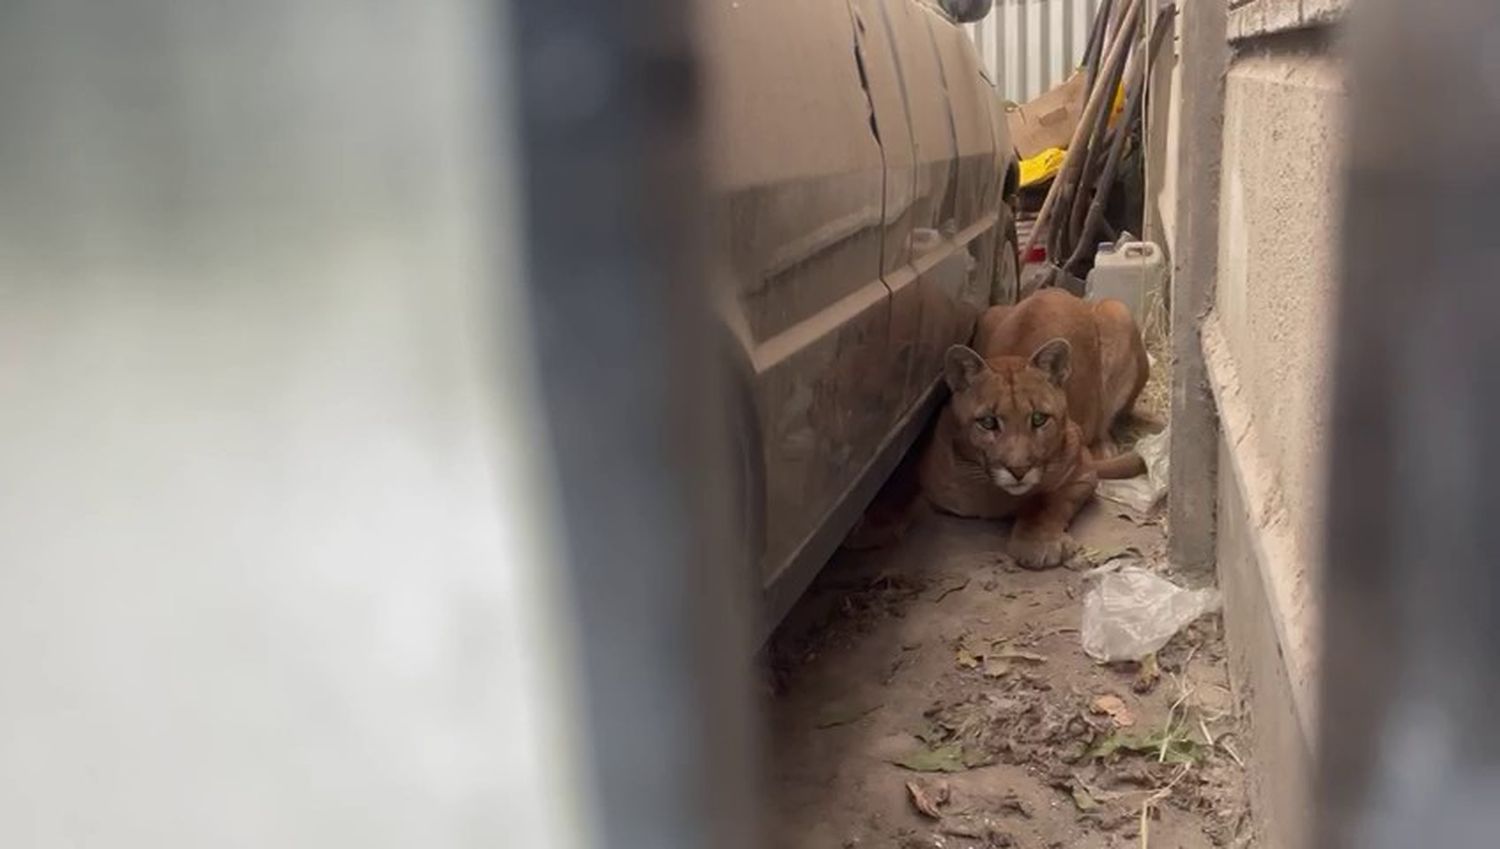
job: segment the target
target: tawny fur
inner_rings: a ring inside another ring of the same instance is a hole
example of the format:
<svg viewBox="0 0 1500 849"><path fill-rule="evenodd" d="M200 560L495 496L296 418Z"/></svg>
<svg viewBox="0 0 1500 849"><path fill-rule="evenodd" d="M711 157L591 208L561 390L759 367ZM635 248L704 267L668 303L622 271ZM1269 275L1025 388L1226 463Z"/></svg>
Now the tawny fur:
<svg viewBox="0 0 1500 849"><path fill-rule="evenodd" d="M1094 493L1101 470L1124 477L1140 468L1134 456L1096 462L1117 453L1109 434L1111 425L1130 409L1148 378L1149 366L1141 336L1125 306L1118 301L1086 302L1062 290L1049 288L1012 307L994 306L980 318L973 351L956 345L948 356L948 379L954 395L941 414L919 464L921 491L936 508L961 516L996 519L1015 517L1010 554L1023 565L1034 569L1057 565L1073 548L1066 531L1076 513ZM1020 478L1022 472L1036 481L1022 494L1007 492L998 481Z"/></svg>

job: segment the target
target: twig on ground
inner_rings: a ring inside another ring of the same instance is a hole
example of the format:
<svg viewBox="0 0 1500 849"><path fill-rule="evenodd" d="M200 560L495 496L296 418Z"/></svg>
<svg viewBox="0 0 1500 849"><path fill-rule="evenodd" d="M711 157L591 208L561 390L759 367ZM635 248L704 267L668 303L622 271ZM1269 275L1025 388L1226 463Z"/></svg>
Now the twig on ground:
<svg viewBox="0 0 1500 849"><path fill-rule="evenodd" d="M1143 801L1140 814L1139 828L1141 849L1148 849L1149 843L1149 822L1151 810L1168 797L1175 786L1191 769L1190 764L1183 764L1171 780L1158 790L1154 792Z"/></svg>

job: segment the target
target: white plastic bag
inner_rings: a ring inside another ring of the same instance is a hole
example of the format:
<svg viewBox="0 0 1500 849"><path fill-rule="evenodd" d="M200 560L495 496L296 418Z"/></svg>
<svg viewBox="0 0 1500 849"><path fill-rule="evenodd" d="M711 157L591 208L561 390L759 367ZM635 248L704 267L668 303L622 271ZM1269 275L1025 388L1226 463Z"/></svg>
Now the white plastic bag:
<svg viewBox="0 0 1500 849"><path fill-rule="evenodd" d="M1135 444L1134 449L1146 464L1147 474L1130 479L1101 481L1096 489L1099 496L1124 505L1141 514L1149 513L1166 493L1168 482L1168 453L1170 427L1159 432L1142 438Z"/></svg>
<svg viewBox="0 0 1500 849"><path fill-rule="evenodd" d="M1139 660L1160 649L1178 631L1204 614L1218 609L1221 595L1214 589L1186 590L1137 565L1131 565L1103 575L1085 595L1081 631L1083 648L1091 657L1104 662Z"/></svg>

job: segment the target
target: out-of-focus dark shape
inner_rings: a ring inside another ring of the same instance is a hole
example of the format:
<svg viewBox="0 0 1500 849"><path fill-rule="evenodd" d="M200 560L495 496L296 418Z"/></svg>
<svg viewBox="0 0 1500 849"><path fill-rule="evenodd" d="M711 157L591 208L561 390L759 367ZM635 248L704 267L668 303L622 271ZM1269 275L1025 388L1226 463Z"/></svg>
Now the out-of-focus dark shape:
<svg viewBox="0 0 1500 849"><path fill-rule="evenodd" d="M549 442L542 436L517 216L514 77L503 64L513 41L496 3L343 0L179 3L172 0L14 0L0 17L0 467L0 845L119 847L585 847L595 832L589 737L581 732L573 621L555 589L561 575Z"/></svg>
<svg viewBox="0 0 1500 849"><path fill-rule="evenodd" d="M726 391L724 345L716 332L704 249L705 193L699 143L703 77L697 64L686 2L619 3L612 0L551 0L511 4L516 31L512 60L518 79L530 305L555 487L561 506L570 599L578 612L579 694L588 732L578 740L591 760L591 797L597 801L596 845L615 847L747 847L754 844L750 712L750 565L730 526L729 411L737 399ZM798 34L783 20L782 38ZM796 147L795 134L777 144Z"/></svg>
<svg viewBox="0 0 1500 849"><path fill-rule="evenodd" d="M994 0L940 0L940 6L956 21L962 23L972 23L980 21L988 15L992 9Z"/></svg>
<svg viewBox="0 0 1500 849"><path fill-rule="evenodd" d="M1494 717L1500 698L1500 529L1493 492L1500 475L1500 288L1495 282L1500 256L1494 225L1500 182L1500 6L1488 0L1420 4L1394 0L1363 0L1350 6L1351 116L1331 487L1319 822L1311 846L1344 849L1492 847L1500 840L1500 729Z"/></svg>

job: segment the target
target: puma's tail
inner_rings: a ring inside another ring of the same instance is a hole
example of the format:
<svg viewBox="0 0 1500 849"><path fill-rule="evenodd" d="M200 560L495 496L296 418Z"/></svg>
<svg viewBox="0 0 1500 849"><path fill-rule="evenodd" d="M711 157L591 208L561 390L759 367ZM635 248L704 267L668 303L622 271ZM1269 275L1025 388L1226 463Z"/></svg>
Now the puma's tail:
<svg viewBox="0 0 1500 849"><path fill-rule="evenodd" d="M1146 466L1144 461L1137 452L1131 450L1107 459L1095 460L1093 465L1097 476L1100 480L1126 479L1138 476L1146 473Z"/></svg>

